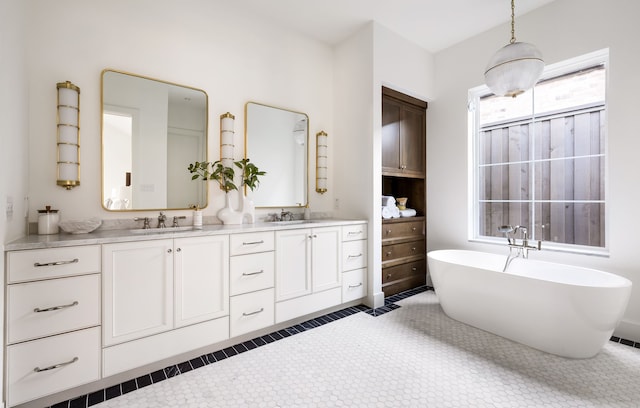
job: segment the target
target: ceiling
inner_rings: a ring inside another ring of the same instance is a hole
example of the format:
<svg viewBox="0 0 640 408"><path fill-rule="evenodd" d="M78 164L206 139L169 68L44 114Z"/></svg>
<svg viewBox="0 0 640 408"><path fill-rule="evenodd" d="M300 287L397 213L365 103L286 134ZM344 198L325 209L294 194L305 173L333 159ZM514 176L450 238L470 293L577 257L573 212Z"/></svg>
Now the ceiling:
<svg viewBox="0 0 640 408"><path fill-rule="evenodd" d="M296 31L331 45L337 44L356 32L368 22L375 21L430 52L434 53L501 24L505 24L505 45L510 37L510 26L511 4L509 0L236 0L232 3L243 10L277 22ZM517 17L555 0L516 0L516 35L517 33Z"/></svg>

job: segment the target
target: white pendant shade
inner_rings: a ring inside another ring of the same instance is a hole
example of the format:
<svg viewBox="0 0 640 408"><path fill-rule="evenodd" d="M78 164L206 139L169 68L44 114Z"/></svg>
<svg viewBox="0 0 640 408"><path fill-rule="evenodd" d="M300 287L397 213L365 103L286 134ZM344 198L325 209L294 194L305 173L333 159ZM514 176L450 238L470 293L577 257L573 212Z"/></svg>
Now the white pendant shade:
<svg viewBox="0 0 640 408"><path fill-rule="evenodd" d="M544 68L544 63L541 52L532 44L521 42L514 42L507 45L496 52L490 60L485 71L485 82L494 94L500 96L510 96L514 97L530 89L536 84L542 73Z"/></svg>

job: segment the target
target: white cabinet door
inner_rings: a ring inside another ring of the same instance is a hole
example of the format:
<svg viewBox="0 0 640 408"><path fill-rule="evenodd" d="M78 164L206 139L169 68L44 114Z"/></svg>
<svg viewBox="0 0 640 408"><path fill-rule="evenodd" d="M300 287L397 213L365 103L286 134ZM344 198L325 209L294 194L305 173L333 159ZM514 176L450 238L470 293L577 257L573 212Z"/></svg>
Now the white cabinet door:
<svg viewBox="0 0 640 408"><path fill-rule="evenodd" d="M103 274L103 341L106 346L169 330L173 327L173 240L166 239L124 243L106 244L102 246Z"/></svg>
<svg viewBox="0 0 640 408"><path fill-rule="evenodd" d="M312 290L311 281L311 229L293 229L291 230L282 230L276 232L276 301L280 301L310 294Z"/></svg>
<svg viewBox="0 0 640 408"><path fill-rule="evenodd" d="M174 322L176 328L228 315L229 307L229 236L218 236L174 239L175 307Z"/></svg>
<svg viewBox="0 0 640 408"><path fill-rule="evenodd" d="M311 229L312 257L312 262L311 271L312 271L313 293L341 286L341 237L342 231L340 227L324 227Z"/></svg>

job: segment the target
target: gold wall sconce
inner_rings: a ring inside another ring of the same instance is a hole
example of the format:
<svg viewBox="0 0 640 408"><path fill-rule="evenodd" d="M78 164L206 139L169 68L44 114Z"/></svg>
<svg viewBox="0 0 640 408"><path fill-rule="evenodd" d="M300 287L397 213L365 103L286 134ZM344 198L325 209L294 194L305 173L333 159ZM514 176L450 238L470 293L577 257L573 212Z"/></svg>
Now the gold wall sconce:
<svg viewBox="0 0 640 408"><path fill-rule="evenodd" d="M80 140L79 112L80 88L68 81L57 83L57 185L64 187L68 190L80 185Z"/></svg>
<svg viewBox="0 0 640 408"><path fill-rule="evenodd" d="M234 147L235 149L234 140L234 126L235 116L228 112L220 116L220 130L221 134L220 139L220 160L223 165L227 167L232 167L234 160Z"/></svg>
<svg viewBox="0 0 640 408"><path fill-rule="evenodd" d="M321 131L316 134L316 192L322 194L327 191L328 169L328 137L327 132Z"/></svg>

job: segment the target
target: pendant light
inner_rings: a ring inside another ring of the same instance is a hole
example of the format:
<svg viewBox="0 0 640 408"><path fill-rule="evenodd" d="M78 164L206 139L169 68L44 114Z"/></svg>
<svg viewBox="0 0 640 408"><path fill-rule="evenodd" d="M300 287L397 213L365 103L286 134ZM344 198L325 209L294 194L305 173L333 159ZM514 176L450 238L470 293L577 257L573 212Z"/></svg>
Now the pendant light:
<svg viewBox="0 0 640 408"><path fill-rule="evenodd" d="M516 42L515 35L515 7L514 0L511 0L511 42L496 52L490 60L485 71L485 81L487 85L494 94L500 96L509 96L514 97L532 88L537 82L541 75L544 68L544 63L541 52L532 44L520 42Z"/></svg>

